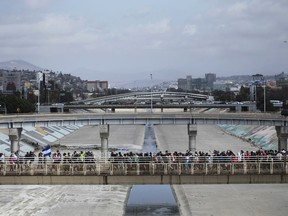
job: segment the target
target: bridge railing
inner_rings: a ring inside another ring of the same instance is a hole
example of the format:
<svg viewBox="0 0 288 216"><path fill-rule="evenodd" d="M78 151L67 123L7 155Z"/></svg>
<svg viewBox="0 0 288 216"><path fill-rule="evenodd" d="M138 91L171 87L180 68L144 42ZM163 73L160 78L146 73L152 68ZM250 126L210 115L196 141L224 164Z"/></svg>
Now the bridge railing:
<svg viewBox="0 0 288 216"><path fill-rule="evenodd" d="M129 163L133 162L142 163L151 163L149 162L158 163L217 163L237 163L248 162L252 163L265 162L286 162L288 159L288 154L283 154L279 153L276 155L233 155L229 156L223 155L211 155L207 156L189 155L182 155L178 156L172 155L163 155L159 154L149 155L143 155L134 153L133 152L131 156L130 153L123 156L110 156L106 157L84 156L82 157L78 156L74 156L66 157L68 156L55 157L51 156L41 157L33 156L35 157L15 156L5 157L0 159L0 164L41 164L45 163L49 164L62 163L66 164L69 163L88 163L86 164L95 163Z"/></svg>
<svg viewBox="0 0 288 216"><path fill-rule="evenodd" d="M200 160L189 160L182 157L176 157L177 161L168 159L160 161L152 157L147 157L131 160L125 160L113 157L107 159L103 158L92 158L88 161L69 161L61 160L57 161L49 160L44 160L44 158L26 158L22 161L9 161L10 157L6 162L0 164L0 175L223 175L270 174L288 174L288 169L285 157L283 158L270 158L263 160L263 158L249 158L249 160L228 160L230 157L225 158L221 157L221 161L218 157L209 160L205 157L201 157Z"/></svg>

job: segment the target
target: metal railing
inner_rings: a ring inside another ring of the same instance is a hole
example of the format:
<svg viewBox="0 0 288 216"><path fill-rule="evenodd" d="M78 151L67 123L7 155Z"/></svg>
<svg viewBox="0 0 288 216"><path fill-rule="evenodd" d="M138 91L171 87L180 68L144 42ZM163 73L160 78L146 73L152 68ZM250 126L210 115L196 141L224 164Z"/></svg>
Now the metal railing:
<svg viewBox="0 0 288 216"><path fill-rule="evenodd" d="M241 158L232 156L189 157L185 156L171 157L163 156L141 157L121 157L99 158L92 157L83 159L82 162L79 157L63 158L59 160L49 160L43 157L27 158L23 158L18 160L14 160L10 157L6 157L5 160L0 162L0 175L87 175L172 175L235 175L239 174L243 175L250 174L267 174L271 175L276 174L288 174L288 169L285 156L273 156Z"/></svg>

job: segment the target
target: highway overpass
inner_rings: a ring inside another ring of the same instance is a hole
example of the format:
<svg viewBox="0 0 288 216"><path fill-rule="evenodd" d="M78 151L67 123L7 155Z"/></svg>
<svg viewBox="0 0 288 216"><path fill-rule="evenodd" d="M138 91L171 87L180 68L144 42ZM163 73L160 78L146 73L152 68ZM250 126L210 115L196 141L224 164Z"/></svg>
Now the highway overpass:
<svg viewBox="0 0 288 216"><path fill-rule="evenodd" d="M151 100L151 94L152 96L152 100L173 100L177 101L184 100L188 101L195 100L207 101L208 97L207 95L190 93L180 92L167 92L163 91L159 92L153 92L134 92L123 94L112 95L100 97L85 99L87 100L75 101L71 103L74 104L86 104L90 105L95 104L99 104L112 102L119 101L133 102L140 101Z"/></svg>
<svg viewBox="0 0 288 216"><path fill-rule="evenodd" d="M176 125L199 124L203 125L210 124L246 125L254 125L259 126L263 125L270 126L281 126L285 127L288 126L287 119L279 114L247 113L230 113L216 114L194 113L130 113L126 114L120 113L88 114L77 114L43 114L21 115L10 115L2 116L0 120L0 128L16 128L28 126L40 127L43 126L49 126L80 125L98 125L103 124L132 125L136 124L140 125L144 125L148 123L156 124L178 124Z"/></svg>
<svg viewBox="0 0 288 216"><path fill-rule="evenodd" d="M11 129L11 134L9 135L11 142L11 151L16 150L16 144L21 134L22 128L29 127L63 126L68 125L79 125L83 126L87 125L92 126L100 126L101 148L108 150L109 125L144 125L149 124L160 125L187 125L189 139L188 148L191 152L196 152L196 147L197 125L217 124L236 125L274 126L276 130L278 138L278 150L287 149L288 128L287 119L278 114L248 113L227 113L223 114L187 113L137 113L126 114L112 113L107 113L103 114L50 114L42 115L38 114L34 115L23 115L3 116L0 121L0 128L7 128Z"/></svg>
<svg viewBox="0 0 288 216"><path fill-rule="evenodd" d="M238 103L232 104L234 103L220 104L211 103L187 104L176 104L170 103L172 104L153 104L152 107L155 111L155 109L159 109L163 112L164 109L182 109L185 111L183 112L191 111L196 108L204 108L208 109L213 108L224 109L228 109L231 111L241 112L244 111L255 112L256 110L256 104L254 103L236 104ZM138 108L139 109L149 109L151 108L151 104L100 104L66 104L62 106L64 107L59 107L59 105L55 106L50 106L50 109L54 107L59 109L60 112L66 111L66 112L72 109L101 109L106 110L108 109L112 111L110 112L115 112L117 108L118 109L134 109L136 113Z"/></svg>

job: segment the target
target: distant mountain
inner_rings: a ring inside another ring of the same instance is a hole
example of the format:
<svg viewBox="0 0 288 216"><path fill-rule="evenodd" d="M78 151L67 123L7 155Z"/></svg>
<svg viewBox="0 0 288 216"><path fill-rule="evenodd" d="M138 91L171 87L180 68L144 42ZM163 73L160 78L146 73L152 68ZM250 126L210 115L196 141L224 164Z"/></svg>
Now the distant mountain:
<svg viewBox="0 0 288 216"><path fill-rule="evenodd" d="M12 70L14 69L19 70L23 70L36 71L43 70L43 69L39 67L25 61L19 60L9 60L11 61L1 62L0 63L0 69L8 70Z"/></svg>
<svg viewBox="0 0 288 216"><path fill-rule="evenodd" d="M151 73L153 76L152 81L153 85L155 85L165 81L176 80L180 77L177 76L186 77L186 76L183 72L175 69L163 69L150 71L146 71L124 72L119 73L114 71L102 71L95 69L79 68L71 73L76 74L85 75L84 79L92 81L93 80L107 80L111 87L123 88L146 87L151 86Z"/></svg>

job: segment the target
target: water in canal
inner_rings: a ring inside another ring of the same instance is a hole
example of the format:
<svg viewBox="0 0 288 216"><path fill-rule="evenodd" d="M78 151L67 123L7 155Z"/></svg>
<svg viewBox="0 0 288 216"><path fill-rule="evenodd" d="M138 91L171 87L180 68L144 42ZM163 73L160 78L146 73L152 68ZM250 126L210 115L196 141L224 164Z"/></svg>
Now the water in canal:
<svg viewBox="0 0 288 216"><path fill-rule="evenodd" d="M176 215L174 216L180 215L176 200L175 199L174 194L172 190L170 185L133 185L130 190L129 197L127 202L125 214L126 216L139 215L139 216L143 215L147 216L148 215ZM154 128L152 124L147 124L145 128L145 135L143 148L143 152L150 152L154 153L157 152L157 146L155 141Z"/></svg>

